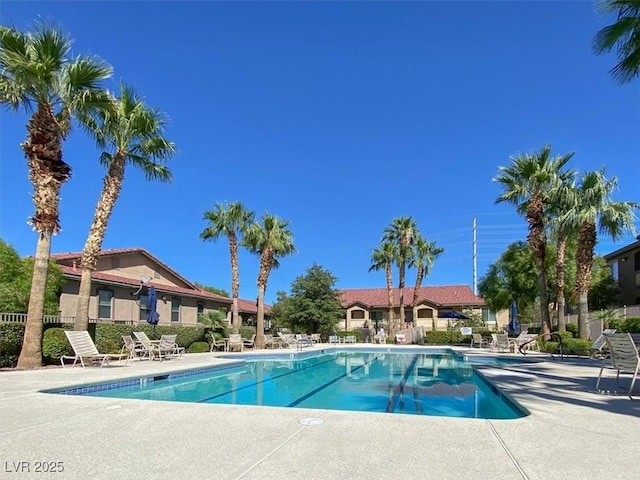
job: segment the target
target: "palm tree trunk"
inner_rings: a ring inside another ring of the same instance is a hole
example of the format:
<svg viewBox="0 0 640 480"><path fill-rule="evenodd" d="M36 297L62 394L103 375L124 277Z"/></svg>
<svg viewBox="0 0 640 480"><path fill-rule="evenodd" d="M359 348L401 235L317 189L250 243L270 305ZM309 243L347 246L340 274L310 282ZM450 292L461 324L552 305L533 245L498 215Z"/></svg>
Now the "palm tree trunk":
<svg viewBox="0 0 640 480"><path fill-rule="evenodd" d="M392 272L392 268L389 262L386 267L387 294L388 298L388 311L389 321L388 328L390 337L394 339L395 333L394 309L393 306L394 301L393 298L393 291Z"/></svg>
<svg viewBox="0 0 640 480"><path fill-rule="evenodd" d="M530 200L526 215L526 220L529 224L529 233L527 238L532 250L534 257L536 269L538 290L540 301L542 328L542 332L547 339L551 331L551 323L549 311L549 301L547 291L547 286L545 268L546 246L546 238L543 220L543 205L541 199L534 197Z"/></svg>
<svg viewBox="0 0 640 480"><path fill-rule="evenodd" d="M594 223L586 222L581 227L578 234L576 257L577 270L576 273L576 291L579 300L578 307L578 326L580 339L589 339L589 317L588 294L591 278L593 258L596 241L596 228Z"/></svg>
<svg viewBox="0 0 640 480"><path fill-rule="evenodd" d="M557 241L556 278L556 302L558 330L561 331L566 331L565 316L564 317L565 301L564 293L565 283L565 265L566 243L567 245L566 237L559 235Z"/></svg>
<svg viewBox="0 0 640 480"><path fill-rule="evenodd" d="M70 178L72 168L62 160L62 130L56 119L51 106L46 104L39 104L37 112L30 118L27 127L28 134L26 140L21 146L27 158L29 177L34 189L33 200L35 211L31 221L38 235L27 317L22 348L17 365L19 369L39 368L42 363L42 338L46 289L52 235L59 231L59 202L61 186Z"/></svg>
<svg viewBox="0 0 640 480"><path fill-rule="evenodd" d="M229 237L230 258L232 270L232 313L233 333L235 334L239 333L241 324L241 319L239 315L238 299L239 297L239 279L238 256L238 245L236 235L230 232Z"/></svg>
<svg viewBox="0 0 640 480"><path fill-rule="evenodd" d="M405 323L404 298L405 273L405 267L404 263L400 265L399 272L399 290L400 322L400 327L404 329Z"/></svg>
<svg viewBox="0 0 640 480"><path fill-rule="evenodd" d="M264 284L258 284L257 312L256 323L256 337L255 342L256 344L256 348L260 349L264 348L264 297L265 291Z"/></svg>
<svg viewBox="0 0 640 480"><path fill-rule="evenodd" d="M39 368L42 364L42 343L45 297L49 263L51 242L51 233L46 231L39 234L35 253L31 293L30 293L27 319L24 334L22 347L17 364L17 369L30 369Z"/></svg>
<svg viewBox="0 0 640 480"><path fill-rule="evenodd" d="M99 254L113 209L121 191L125 172L125 156L118 152L113 158L109 165L109 169L103 180L103 186L86 242L84 247L81 261L82 271L74 329L79 330L88 330L91 284L91 276L96 267Z"/></svg>

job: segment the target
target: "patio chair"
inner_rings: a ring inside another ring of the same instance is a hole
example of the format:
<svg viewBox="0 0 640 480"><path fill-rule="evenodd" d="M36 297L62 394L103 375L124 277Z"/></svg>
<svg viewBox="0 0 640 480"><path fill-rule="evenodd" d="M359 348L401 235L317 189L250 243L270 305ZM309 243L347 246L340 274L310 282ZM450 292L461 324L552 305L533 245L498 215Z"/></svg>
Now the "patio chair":
<svg viewBox="0 0 640 480"><path fill-rule="evenodd" d="M216 339L212 334L211 337L211 343L210 352L212 352L215 350L224 350L225 346L224 342L218 343Z"/></svg>
<svg viewBox="0 0 640 480"><path fill-rule="evenodd" d="M343 343L351 343L355 344L356 342L356 336L354 335L348 335L343 338Z"/></svg>
<svg viewBox="0 0 640 480"><path fill-rule="evenodd" d="M64 360L74 359L72 367L79 361L84 369L86 361L89 365L99 363L101 367L108 364L110 360L114 359L119 360L128 358L128 354L103 354L99 353L88 331L73 331L65 330L65 334L74 352L74 356L63 356L60 358L62 366L65 367Z"/></svg>
<svg viewBox="0 0 640 480"><path fill-rule="evenodd" d="M165 358L169 355L176 355L180 360L184 352L184 348L178 346L176 342L177 335L175 334L166 335L162 335L156 347L159 357L162 362L162 354L165 353Z"/></svg>
<svg viewBox="0 0 640 480"><path fill-rule="evenodd" d="M274 338L272 334L265 334L264 337L264 344L265 348L279 348L281 347L281 343L279 339L278 338Z"/></svg>
<svg viewBox="0 0 640 480"><path fill-rule="evenodd" d="M483 338L481 334L472 334L471 342L470 347L472 348L477 346L479 348L484 348L488 347L488 341L484 338Z"/></svg>
<svg viewBox="0 0 640 480"><path fill-rule="evenodd" d="M629 398L632 399L632 391L640 369L640 355L631 335L628 333L616 333L605 336L605 340L609 350L610 356L611 367L617 371L617 381L619 386L619 377L621 372L630 372L632 375L631 382L628 393ZM607 359L604 359L600 371L596 385L598 391L603 371L606 366Z"/></svg>
<svg viewBox="0 0 640 480"><path fill-rule="evenodd" d="M249 339L242 339L243 343L243 346L254 348L255 348L255 342L256 334L253 334L251 338Z"/></svg>
<svg viewBox="0 0 640 480"><path fill-rule="evenodd" d="M148 356L150 362L158 354L157 343L159 342L154 342L149 338L145 332L132 332L138 341L138 346L143 354L143 356Z"/></svg>
<svg viewBox="0 0 640 480"><path fill-rule="evenodd" d="M338 344L340 343L340 339L338 335L330 335L329 338L329 343L332 344Z"/></svg>
<svg viewBox="0 0 640 480"><path fill-rule="evenodd" d="M280 341L283 347L290 347L296 345L297 341L294 335L290 334L282 334L281 332L277 332L280 339Z"/></svg>
<svg viewBox="0 0 640 480"><path fill-rule="evenodd" d="M230 334L229 337L227 345L228 351L230 351L238 347L239 351L243 351L243 340L240 334Z"/></svg>
<svg viewBox="0 0 640 480"><path fill-rule="evenodd" d="M120 353L124 355L126 350L128 356L127 361L132 358L141 357L145 353L144 349L137 346L131 335L122 335L123 342L123 346Z"/></svg>
<svg viewBox="0 0 640 480"><path fill-rule="evenodd" d="M606 336L616 333L617 329L605 329L602 333L593 343L589 349L589 357L597 357L602 358L604 355L604 351L607 347L606 340Z"/></svg>
<svg viewBox="0 0 640 480"><path fill-rule="evenodd" d="M496 334L492 334L492 341L490 345L491 350L499 352L509 352L510 348L508 336L507 334Z"/></svg>
<svg viewBox="0 0 640 480"><path fill-rule="evenodd" d="M310 340L311 338L312 343L317 344L317 343L321 343L321 335L318 333L314 333L310 335Z"/></svg>

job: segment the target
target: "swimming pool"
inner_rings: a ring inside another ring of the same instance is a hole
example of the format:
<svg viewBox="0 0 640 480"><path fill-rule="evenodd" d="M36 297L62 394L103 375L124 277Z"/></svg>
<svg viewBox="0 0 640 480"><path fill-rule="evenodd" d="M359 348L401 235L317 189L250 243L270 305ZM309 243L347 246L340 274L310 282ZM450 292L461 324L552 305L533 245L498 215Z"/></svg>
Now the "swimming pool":
<svg viewBox="0 0 640 480"><path fill-rule="evenodd" d="M47 393L186 402L360 411L474 418L512 419L526 416L528 412L500 392L480 375L471 364L453 353L436 353L412 352L402 353L335 350L298 359L270 359L248 360L221 368L202 369L128 380L115 383L83 386L51 391Z"/></svg>

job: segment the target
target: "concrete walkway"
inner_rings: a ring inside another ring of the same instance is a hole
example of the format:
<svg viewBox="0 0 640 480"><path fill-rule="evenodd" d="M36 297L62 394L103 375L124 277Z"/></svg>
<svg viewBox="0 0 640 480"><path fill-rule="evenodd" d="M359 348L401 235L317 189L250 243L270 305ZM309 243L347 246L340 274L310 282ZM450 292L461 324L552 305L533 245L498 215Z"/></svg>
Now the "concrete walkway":
<svg viewBox="0 0 640 480"><path fill-rule="evenodd" d="M493 368L481 367L483 374L531 412L530 416L516 420L483 420L373 413L164 402L43 394L38 390L151 374L227 362L210 354L190 354L181 359L162 362L134 361L127 366L0 372L0 478L113 479L332 479L592 479L636 479L640 470L640 387L636 387L637 400L620 393L601 394L594 390L600 362L583 359L553 359L543 355L543 362ZM616 387L615 374L609 372L601 388L613 391ZM46 466L65 469L60 473L40 473L43 461ZM621 382L622 388L629 385L629 374Z"/></svg>

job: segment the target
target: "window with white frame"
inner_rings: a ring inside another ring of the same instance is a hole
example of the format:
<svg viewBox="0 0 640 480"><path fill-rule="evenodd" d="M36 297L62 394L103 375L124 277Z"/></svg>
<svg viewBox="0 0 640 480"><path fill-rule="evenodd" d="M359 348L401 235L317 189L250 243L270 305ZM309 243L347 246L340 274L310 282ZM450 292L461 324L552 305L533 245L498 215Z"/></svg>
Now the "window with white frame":
<svg viewBox="0 0 640 480"><path fill-rule="evenodd" d="M178 298L174 297L171 301L171 320L172 322L176 322L180 321L180 314L181 300Z"/></svg>
<svg viewBox="0 0 640 480"><path fill-rule="evenodd" d="M97 289L98 303L98 318L105 319L111 319L113 291L108 289Z"/></svg>

